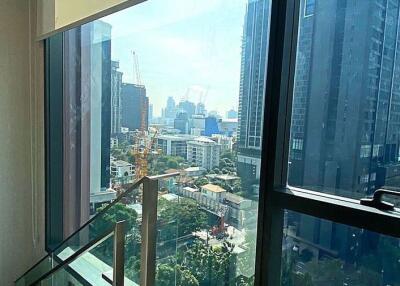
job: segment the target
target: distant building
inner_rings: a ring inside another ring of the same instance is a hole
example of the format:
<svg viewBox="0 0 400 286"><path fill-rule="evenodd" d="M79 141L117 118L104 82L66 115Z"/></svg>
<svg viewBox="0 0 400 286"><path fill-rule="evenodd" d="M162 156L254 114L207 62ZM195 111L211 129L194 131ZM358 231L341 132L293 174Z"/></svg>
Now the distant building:
<svg viewBox="0 0 400 286"><path fill-rule="evenodd" d="M153 117L153 104L149 104L148 118L148 122L151 123L152 123Z"/></svg>
<svg viewBox="0 0 400 286"><path fill-rule="evenodd" d="M212 134L211 139L213 140L220 145L221 145L221 152L227 151L231 151L233 147L233 137L231 137L219 134Z"/></svg>
<svg viewBox="0 0 400 286"><path fill-rule="evenodd" d="M227 191L221 187L217 185L211 184L207 184L201 187L201 193L209 198L210 198L217 201L222 201L225 197L225 193L226 195Z"/></svg>
<svg viewBox="0 0 400 286"><path fill-rule="evenodd" d="M213 110L211 111L209 111L208 116L218 118L216 119L220 119L223 117L217 112L219 111Z"/></svg>
<svg viewBox="0 0 400 286"><path fill-rule="evenodd" d="M122 160L118 160L114 161L111 161L111 179L112 185L116 184L121 185L129 184L134 182L135 170L134 166L130 163Z"/></svg>
<svg viewBox="0 0 400 286"><path fill-rule="evenodd" d="M178 105L178 112L183 112L187 113L189 119L190 118L196 113L196 105L194 103L187 100L183 100L185 101L181 101Z"/></svg>
<svg viewBox="0 0 400 286"><path fill-rule="evenodd" d="M204 136L210 136L213 134L219 134L218 120L217 118L213 116L210 116L205 118L205 125Z"/></svg>
<svg viewBox="0 0 400 286"><path fill-rule="evenodd" d="M231 136L231 137L236 135L238 131L238 120L237 118L235 119L225 119L218 122L219 128L219 133L227 136Z"/></svg>
<svg viewBox="0 0 400 286"><path fill-rule="evenodd" d="M177 111L175 100L174 101L173 97L168 97L167 101L167 105L166 106L162 111L162 117L165 118L174 119L176 115Z"/></svg>
<svg viewBox="0 0 400 286"><path fill-rule="evenodd" d="M187 142L187 159L189 163L193 163L200 167L202 167L209 170L219 165L220 153L221 146L214 141L206 137L198 137L192 141Z"/></svg>
<svg viewBox="0 0 400 286"><path fill-rule="evenodd" d="M202 167L190 167L185 169L184 170L184 174L189 177L195 177L202 176L206 171L206 169Z"/></svg>
<svg viewBox="0 0 400 286"><path fill-rule="evenodd" d="M111 175L117 178L124 177L133 177L134 175L135 170L134 166L130 163L122 160L111 161Z"/></svg>
<svg viewBox="0 0 400 286"><path fill-rule="evenodd" d="M194 136L201 136L204 134L205 124L205 115L203 114L195 114L197 115L193 115L191 119L190 130L190 134Z"/></svg>
<svg viewBox="0 0 400 286"><path fill-rule="evenodd" d="M226 117L229 119L237 119L238 117L238 112L236 110L232 109L228 111L227 110Z"/></svg>
<svg viewBox="0 0 400 286"><path fill-rule="evenodd" d="M181 134L188 134L189 132L189 119L188 114L184 112L179 112L174 120L174 128L180 131Z"/></svg>
<svg viewBox="0 0 400 286"><path fill-rule="evenodd" d="M142 124L142 115L143 117L143 126L147 131L148 127L149 101L146 95L146 90L145 86L127 83L122 83L122 126L128 128L132 130L140 129Z"/></svg>
<svg viewBox="0 0 400 286"><path fill-rule="evenodd" d="M196 114L198 114L206 116L206 112L207 114L204 103L199 102L196 107Z"/></svg>
<svg viewBox="0 0 400 286"><path fill-rule="evenodd" d="M219 127L221 119L217 119L216 117L212 116L205 117L204 115L196 114L198 115L193 115L191 121L191 127L190 134L196 136L209 136L209 137L213 134L219 134L220 132Z"/></svg>
<svg viewBox="0 0 400 286"><path fill-rule="evenodd" d="M122 77L123 73L119 71L119 61L112 61L111 64L111 134L117 134L121 132L122 100L121 101L122 81Z"/></svg>
<svg viewBox="0 0 400 286"><path fill-rule="evenodd" d="M157 139L158 148L160 148L162 152L162 154L166 155L175 156L179 156L186 159L187 157L187 142L191 140L193 140L193 136L187 135L160 135Z"/></svg>
<svg viewBox="0 0 400 286"><path fill-rule="evenodd" d="M254 212L252 206L252 201L235 194L227 192L223 201L223 203L229 207L229 218L232 224L233 222L237 227L241 228L245 226L245 222L248 217L253 214L254 216Z"/></svg>

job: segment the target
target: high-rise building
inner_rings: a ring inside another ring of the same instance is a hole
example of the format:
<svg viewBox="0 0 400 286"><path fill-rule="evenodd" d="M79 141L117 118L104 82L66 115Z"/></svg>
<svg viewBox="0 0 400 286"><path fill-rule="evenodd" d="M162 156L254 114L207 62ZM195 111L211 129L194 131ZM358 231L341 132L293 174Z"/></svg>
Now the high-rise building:
<svg viewBox="0 0 400 286"><path fill-rule="evenodd" d="M186 159L187 157L187 142L193 140L193 136L187 135L160 135L157 139L157 145L159 149L161 149L163 155L179 156Z"/></svg>
<svg viewBox="0 0 400 286"><path fill-rule="evenodd" d="M264 83L266 64L266 58L268 46L269 14L269 0L252 0L248 2L243 33L242 53L240 79L238 121L239 121L238 136L238 172L242 178L246 178L248 182L243 182L245 187L249 187L247 184L259 178L260 173L261 155L262 126L264 102Z"/></svg>
<svg viewBox="0 0 400 286"><path fill-rule="evenodd" d="M191 141L187 141L187 159L189 163L195 164L199 167L202 167L209 170L214 167L219 166L220 153L221 147L218 143L206 137L198 137Z"/></svg>
<svg viewBox="0 0 400 286"><path fill-rule="evenodd" d="M122 126L128 128L133 131L141 129L143 127L146 131L148 128L149 99L146 95L146 90L145 86L141 85L126 83L122 83Z"/></svg>
<svg viewBox="0 0 400 286"><path fill-rule="evenodd" d="M63 58L64 63L69 67L64 74L65 79L63 100L65 108L63 118L68 123L63 126L64 132L63 158L65 166L63 187L65 200L69 202L80 202L80 206L71 205L63 209L64 215L70 218L68 233L87 220L91 211L93 212L98 205L115 199L116 192L108 190L110 183L110 158L112 103L112 76L113 65L111 59L111 26L103 21L96 21L68 31L63 39L65 47ZM98 41L99 37L103 41Z"/></svg>
<svg viewBox="0 0 400 286"><path fill-rule="evenodd" d="M188 134L189 132L189 118L187 113L185 112L181 112L177 114L175 119L174 120L174 128L180 131L181 134Z"/></svg>
<svg viewBox="0 0 400 286"><path fill-rule="evenodd" d="M227 119L237 119L238 117L238 112L236 110L232 109L231 109L227 111L226 115Z"/></svg>
<svg viewBox="0 0 400 286"><path fill-rule="evenodd" d="M187 100L185 100L180 102L179 101L178 107L178 111L182 112L186 112L188 116L188 118L191 118L196 112L196 105L194 103Z"/></svg>
<svg viewBox="0 0 400 286"><path fill-rule="evenodd" d="M312 186L337 192L359 193L363 196L372 192L379 186L377 182L378 178L384 182L386 178L379 178L383 170L399 163L399 149L400 129L395 127L400 123L397 111L400 100L400 86L395 83L400 77L400 62L398 55L400 48L396 43L399 19L398 10L399 3L395 3L387 9L375 1L356 1L351 5L346 1L319 1L310 13L311 17L304 15L301 22L299 47L296 72L291 139L291 167L289 180L292 184ZM384 16L373 16L377 11ZM318 39L325 39L323 46ZM377 29L378 26L386 29Z"/></svg>
<svg viewBox="0 0 400 286"><path fill-rule="evenodd" d="M121 97L122 81L122 77L123 73L119 69L119 61L112 61L111 68L111 134L119 134L121 131L121 122L122 106Z"/></svg>
<svg viewBox="0 0 400 286"><path fill-rule="evenodd" d="M166 106L162 111L162 117L170 119L174 119L176 116L177 111L176 106L175 99L174 101L173 97L168 97L167 101L167 105Z"/></svg>
<svg viewBox="0 0 400 286"><path fill-rule="evenodd" d="M206 116L206 112L207 114L204 103L200 102L198 102L196 106L196 114L200 114Z"/></svg>
<svg viewBox="0 0 400 286"><path fill-rule="evenodd" d="M151 123L153 119L153 104L149 104L148 120L150 124Z"/></svg>
<svg viewBox="0 0 400 286"><path fill-rule="evenodd" d="M400 134L400 87L398 83L400 78L400 51L398 31L400 28L399 1L388 1L384 6L378 1L310 1L302 0L302 4L293 103L290 152L289 184L350 197L364 197L383 185L390 185L391 176L398 176L400 164L399 156ZM300 236L316 245L335 250L346 259L350 259L350 242L351 237L350 228L301 215Z"/></svg>

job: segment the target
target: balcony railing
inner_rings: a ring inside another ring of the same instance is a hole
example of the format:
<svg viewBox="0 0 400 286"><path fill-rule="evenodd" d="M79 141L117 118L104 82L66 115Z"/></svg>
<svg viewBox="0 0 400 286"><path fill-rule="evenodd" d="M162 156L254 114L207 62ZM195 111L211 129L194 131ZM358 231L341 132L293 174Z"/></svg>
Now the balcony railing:
<svg viewBox="0 0 400 286"><path fill-rule="evenodd" d="M115 285L155 285L156 269L157 234L157 210L160 181L170 179L179 175L179 172L157 176L145 177L136 182L126 191L110 204L101 209L96 215L60 244L56 249L41 260L16 281L16 285L62 285L66 285L70 282L79 285L89 284L96 285L110 284ZM141 217L129 206L136 205L139 201L143 207ZM83 278L87 284L81 284Z"/></svg>

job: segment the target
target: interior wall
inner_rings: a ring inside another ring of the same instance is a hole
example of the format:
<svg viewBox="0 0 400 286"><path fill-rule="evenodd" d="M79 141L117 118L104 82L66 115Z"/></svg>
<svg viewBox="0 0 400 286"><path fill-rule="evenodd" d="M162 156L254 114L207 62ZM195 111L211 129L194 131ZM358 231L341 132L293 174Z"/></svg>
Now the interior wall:
<svg viewBox="0 0 400 286"><path fill-rule="evenodd" d="M37 261L43 254L44 213L43 162L43 106L42 61L43 57L41 43L34 42L35 26L29 24L33 21L31 13L35 5L26 0L1 0L0 5L0 281L0 285L13 285L13 281Z"/></svg>

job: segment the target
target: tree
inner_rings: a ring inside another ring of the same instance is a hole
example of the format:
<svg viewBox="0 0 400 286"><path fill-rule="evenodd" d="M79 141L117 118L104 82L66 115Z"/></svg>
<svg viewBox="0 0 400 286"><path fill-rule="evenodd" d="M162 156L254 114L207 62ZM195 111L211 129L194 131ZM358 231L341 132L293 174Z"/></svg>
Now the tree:
<svg viewBox="0 0 400 286"><path fill-rule="evenodd" d="M234 153L231 151L227 150L223 152L220 156L221 160L222 159L226 158L232 161L235 161L236 157Z"/></svg>
<svg viewBox="0 0 400 286"><path fill-rule="evenodd" d="M183 266L189 270L197 279L201 285L212 285L210 286L231 285L235 279L235 257L233 254L234 245L233 245L225 241L221 246L209 246L201 241L195 241L183 254Z"/></svg>
<svg viewBox="0 0 400 286"><path fill-rule="evenodd" d="M183 198L176 202L162 201L160 208L160 217L161 223L165 225L164 233L169 236L176 236L176 234L180 237L202 229L208 228L207 220L207 216L204 212L199 209L196 202L190 199ZM167 226L171 223L171 227ZM177 225L178 229L175 229Z"/></svg>
<svg viewBox="0 0 400 286"><path fill-rule="evenodd" d="M175 169L180 168L183 163L184 163L184 159L183 158L179 156L161 155L151 160L150 169L151 174L162 174L168 169Z"/></svg>
<svg viewBox="0 0 400 286"><path fill-rule="evenodd" d="M172 285L183 286L200 286L198 281L191 272L180 265L160 264L157 268L156 280L156 284L160 286L168 286Z"/></svg>
<svg viewBox="0 0 400 286"><path fill-rule="evenodd" d="M197 178L194 182L194 185L198 187L200 187L205 185L209 183L208 179L205 177L201 177Z"/></svg>
<svg viewBox="0 0 400 286"><path fill-rule="evenodd" d="M90 232L90 240L95 239L109 230L114 227L116 222L125 221L124 227L125 235L125 240L127 243L134 234L137 238L137 233L139 230L137 223L137 214L135 210L129 208L125 205L121 203L117 203L96 218L93 223L93 228ZM111 265L112 265L113 247L113 243L112 238L109 238L93 250L93 253L103 261ZM98 213L104 211L106 207L106 204L98 209ZM127 253L132 254L135 253L127 248ZM130 242L129 246L134 246ZM126 258L128 258L128 254Z"/></svg>

